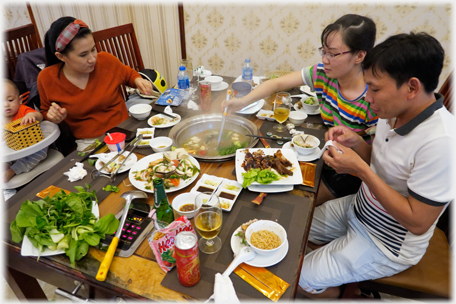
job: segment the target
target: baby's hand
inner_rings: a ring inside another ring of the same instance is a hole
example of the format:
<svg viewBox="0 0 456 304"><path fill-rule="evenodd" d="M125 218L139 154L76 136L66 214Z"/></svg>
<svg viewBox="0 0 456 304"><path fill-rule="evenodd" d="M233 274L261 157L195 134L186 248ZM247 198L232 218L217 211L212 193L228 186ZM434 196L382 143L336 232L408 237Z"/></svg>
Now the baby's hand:
<svg viewBox="0 0 456 304"><path fill-rule="evenodd" d="M26 115L22 118L21 123L21 125L25 125L33 123L36 121L35 116L34 117L33 113L30 113Z"/></svg>

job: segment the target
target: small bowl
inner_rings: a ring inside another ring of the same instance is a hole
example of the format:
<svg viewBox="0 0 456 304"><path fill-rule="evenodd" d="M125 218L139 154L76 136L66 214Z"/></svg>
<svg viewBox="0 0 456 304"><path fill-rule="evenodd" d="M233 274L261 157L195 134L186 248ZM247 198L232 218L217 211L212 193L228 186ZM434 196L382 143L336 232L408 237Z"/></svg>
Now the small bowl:
<svg viewBox="0 0 456 304"><path fill-rule="evenodd" d="M219 88L223 80L223 78L219 76L209 76L204 79L207 81L211 84L211 89L215 89Z"/></svg>
<svg viewBox="0 0 456 304"><path fill-rule="evenodd" d="M278 251L284 245L287 240L287 233L285 229L281 225L274 221L268 220L260 220L249 225L245 233L245 237L247 242L252 248L255 252L261 255L271 255ZM277 248L271 249L261 249L254 246L250 242L251 234L261 230L268 230L273 232L278 235L281 240L281 244Z"/></svg>
<svg viewBox="0 0 456 304"><path fill-rule="evenodd" d="M236 98L240 98L250 93L252 89L252 85L246 82L239 81L241 82L236 82L232 84L232 88L234 92L233 92Z"/></svg>
<svg viewBox="0 0 456 304"><path fill-rule="evenodd" d="M316 137L312 135L304 134L300 134L298 135L297 135L292 138L292 142L293 146L298 153L304 155L308 155L313 153L317 148L320 144L320 140ZM307 148L301 146L296 143L296 141L300 141L305 139L305 143L311 145L311 147Z"/></svg>
<svg viewBox="0 0 456 304"><path fill-rule="evenodd" d="M302 106L303 104L303 109L308 113L314 113L318 110L319 106L318 99L315 97L310 96L306 98L302 98L301 100ZM312 99L316 100L316 103L312 105L306 104L304 101L308 99Z"/></svg>
<svg viewBox="0 0 456 304"><path fill-rule="evenodd" d="M156 152L163 152L168 151L170 150L173 143L173 141L172 139L168 137L163 136L161 137L156 137L150 140L149 144L155 153Z"/></svg>
<svg viewBox="0 0 456 304"><path fill-rule="evenodd" d="M196 209L195 209L191 211L183 211L179 210L183 205L190 204L195 204L195 200L196 196L200 193L194 193L188 192L190 193L183 193L175 197L173 201L172 202L172 206L176 213L180 216L184 215L189 219L193 218L196 211Z"/></svg>
<svg viewBox="0 0 456 304"><path fill-rule="evenodd" d="M147 104L136 104L138 105L134 105L131 107L129 109L130 114L135 118L139 120L145 120L150 115L152 108L152 106Z"/></svg>
<svg viewBox="0 0 456 304"><path fill-rule="evenodd" d="M305 112L301 111L291 111L288 118L290 122L298 126L302 124L308 116Z"/></svg>

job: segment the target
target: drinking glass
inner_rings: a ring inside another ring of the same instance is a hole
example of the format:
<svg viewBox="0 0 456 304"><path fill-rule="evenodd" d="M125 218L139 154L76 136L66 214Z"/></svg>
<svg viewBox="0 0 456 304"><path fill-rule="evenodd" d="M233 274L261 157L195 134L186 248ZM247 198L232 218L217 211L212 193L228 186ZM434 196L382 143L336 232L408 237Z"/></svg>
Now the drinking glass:
<svg viewBox="0 0 456 304"><path fill-rule="evenodd" d="M222 242L218 235L221 229L222 223L222 210L218 195L205 192L197 195L195 199L195 206L196 210L195 217L195 221L194 221L196 229L201 236L199 243L199 248L203 253L210 254L218 252L222 246Z"/></svg>
<svg viewBox="0 0 456 304"><path fill-rule="evenodd" d="M269 79L271 72L269 66L265 66L261 68L261 70L259 78L259 84L261 84Z"/></svg>
<svg viewBox="0 0 456 304"><path fill-rule="evenodd" d="M283 125L283 124L287 119L289 115L291 108L291 98L289 93L285 92L278 92L274 101L274 103L273 108L275 120L279 122L279 125L274 126L273 129L278 132L282 132L286 131L286 129Z"/></svg>
<svg viewBox="0 0 456 304"><path fill-rule="evenodd" d="M193 77L193 68L192 63L190 59L182 59L181 62L181 66L185 66L189 77L189 81L191 82Z"/></svg>

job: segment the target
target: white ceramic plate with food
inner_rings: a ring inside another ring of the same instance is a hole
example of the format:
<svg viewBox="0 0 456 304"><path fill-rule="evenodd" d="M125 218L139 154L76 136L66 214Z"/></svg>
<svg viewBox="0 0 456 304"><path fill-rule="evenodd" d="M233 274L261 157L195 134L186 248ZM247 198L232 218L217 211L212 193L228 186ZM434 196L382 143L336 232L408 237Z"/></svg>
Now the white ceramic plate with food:
<svg viewBox="0 0 456 304"><path fill-rule="evenodd" d="M247 171L241 166L245 159L246 150L253 154L255 152L262 150L264 153L264 155L273 155L279 150L281 150L282 154L292 165L286 169L291 170L293 174L286 177L281 177L280 180L274 181L267 185L297 185L302 184L303 180L298 160L294 151L290 149L268 148L258 148L254 149L238 149L236 152L235 163L236 171L236 175L237 181L241 184L243 184L244 178L242 174ZM252 185L262 185L256 182L253 182Z"/></svg>
<svg viewBox="0 0 456 304"><path fill-rule="evenodd" d="M242 190L242 185L237 182L232 180L224 179L222 183L219 186L216 193L217 194L222 205L222 210L230 212L239 195Z"/></svg>
<svg viewBox="0 0 456 304"><path fill-rule="evenodd" d="M136 137L137 137L142 134L143 135L143 139L150 139L154 137L155 129L156 128L153 127L149 128L138 128L136 133Z"/></svg>
<svg viewBox="0 0 456 304"><path fill-rule="evenodd" d="M269 267L274 265L278 263L284 259L288 252L289 245L287 240L283 247L281 248L275 253L269 256L265 255L260 255L258 254L251 260L243 262L251 266L258 267ZM241 227L238 227L232 234L230 242L231 248L234 254L237 254L242 247L248 246L241 243L241 237L235 235L240 231L241 231Z"/></svg>
<svg viewBox="0 0 456 304"><path fill-rule="evenodd" d="M153 116L149 118L147 122L151 127L160 128L166 128L171 127L175 125L181 121L181 116L178 114L174 113L170 114L176 116L176 118L174 119L167 116L163 114L158 114Z"/></svg>
<svg viewBox="0 0 456 304"><path fill-rule="evenodd" d="M294 187L293 185L252 185L246 188L251 191L253 192L268 193L280 193L292 191Z"/></svg>
<svg viewBox="0 0 456 304"><path fill-rule="evenodd" d="M24 235L24 236L21 247L21 255L24 256L41 256L39 257L47 256L51 256L60 254L64 254L66 252L62 249L54 250L50 250L50 249L46 247L43 252L40 253L38 248L34 247L26 235ZM92 213L97 217L95 218L99 219L99 210L98 205L95 201L92 204Z"/></svg>
<svg viewBox="0 0 456 304"><path fill-rule="evenodd" d="M141 159L132 166L129 173L129 179L132 185L138 189L145 192L154 193L153 188L149 189L146 189L145 182L141 181L135 179L135 173L142 170L147 168L151 162L156 160L163 159L163 152L149 155ZM199 173L196 173L190 178L186 180L181 179L179 185L175 187L171 187L170 189L165 189L165 193L174 192L184 188L188 186L198 177ZM189 155L188 158L193 165L194 165L200 170L200 166L197 160L193 157Z"/></svg>
<svg viewBox="0 0 456 304"><path fill-rule="evenodd" d="M291 144L291 142L288 142L283 145L283 149L288 149L293 150L296 154L298 161L310 162L315 160L319 158L319 156L321 149L318 147L316 148L314 152L308 155L303 155L297 152Z"/></svg>
<svg viewBox="0 0 456 304"><path fill-rule="evenodd" d="M302 85L300 88L300 91L310 96L312 96L316 97L316 93L311 91L311 88L310 87L306 85Z"/></svg>
<svg viewBox="0 0 456 304"><path fill-rule="evenodd" d="M320 113L320 109L318 108L313 112L309 112L305 110L302 106L299 109L298 102L296 102L293 106L293 108L297 111L302 111L309 115L319 115Z"/></svg>
<svg viewBox="0 0 456 304"><path fill-rule="evenodd" d="M223 178L217 177L212 175L204 174L203 174L196 184L191 190L190 192L196 193L195 192L201 193L204 192L212 192L216 191L219 186L223 181Z"/></svg>
<svg viewBox="0 0 456 304"><path fill-rule="evenodd" d="M104 165L100 162L106 163L115 156L119 152L112 152L110 153L102 153L94 155L94 156L98 156L98 160L95 164L95 168L99 171L102 167ZM120 169L118 173L122 173L125 172L131 168L137 161L137 156L133 153L132 153ZM123 162L124 158L121 157L123 156L127 156L129 152L127 151L121 156L117 158L114 162L107 166L115 170L116 170L121 163ZM102 173L107 174L111 174L111 172L106 171L108 170L103 169Z"/></svg>
<svg viewBox="0 0 456 304"><path fill-rule="evenodd" d="M264 105L265 102L264 99L260 99L262 100L258 100L255 106L253 106L242 111L236 111L236 113L241 114L254 114L261 110Z"/></svg>
<svg viewBox="0 0 456 304"><path fill-rule="evenodd" d="M264 120L275 121L274 114L274 112L269 110L265 110L261 109L256 115L256 117L262 120Z"/></svg>

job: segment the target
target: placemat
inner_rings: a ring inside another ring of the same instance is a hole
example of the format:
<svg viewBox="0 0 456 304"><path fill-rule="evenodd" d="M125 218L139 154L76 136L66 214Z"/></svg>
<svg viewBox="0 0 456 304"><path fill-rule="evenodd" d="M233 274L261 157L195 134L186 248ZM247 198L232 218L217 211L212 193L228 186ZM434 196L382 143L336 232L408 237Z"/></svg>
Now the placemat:
<svg viewBox="0 0 456 304"><path fill-rule="evenodd" d="M310 226L310 219L312 208L311 198L297 196L290 193L280 193L268 194L261 205L257 205L250 202L259 194L243 190L235 203L231 212L223 212L223 222L221 231L219 236L222 240L222 247L220 251L211 255L199 253L200 263L201 279L195 286L185 287L179 284L176 267L169 271L161 283L163 286L201 300L206 300L213 293L215 276L216 272L223 273L234 258L230 243L231 236L240 225L254 218L261 219L274 220L281 224L287 232L289 247L288 253L281 262L267 269L281 278L291 285L280 300L292 300L293 285L299 281L300 261L306 239L304 239ZM234 285L237 295L241 299L256 299L267 300L267 298L234 273L230 277Z"/></svg>
<svg viewBox="0 0 456 304"><path fill-rule="evenodd" d="M318 191L321 175L324 163L322 158L309 162L317 165L316 167L315 186L311 187L302 185L294 185L298 189L308 191L314 193ZM322 130L313 129L297 126L296 130L302 131L306 134L310 134L316 136L320 141L320 149L324 147L325 142L324 135L326 131ZM263 125L261 126L260 130L263 135L267 134L267 132L271 132L274 134L281 136L292 136L288 132L278 133L272 129L278 123L269 121L264 121ZM272 148L280 148L283 146L278 145L276 140L270 140L266 139ZM263 145L260 143L261 147Z"/></svg>

